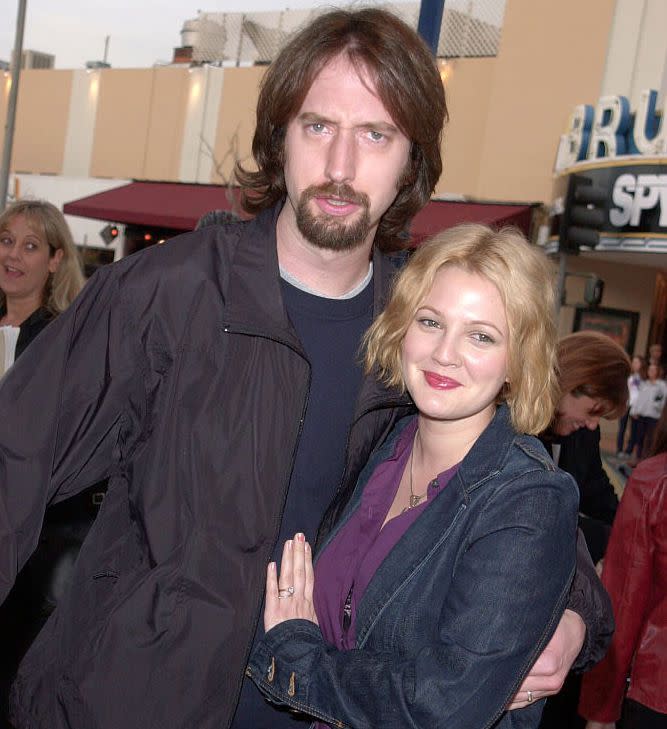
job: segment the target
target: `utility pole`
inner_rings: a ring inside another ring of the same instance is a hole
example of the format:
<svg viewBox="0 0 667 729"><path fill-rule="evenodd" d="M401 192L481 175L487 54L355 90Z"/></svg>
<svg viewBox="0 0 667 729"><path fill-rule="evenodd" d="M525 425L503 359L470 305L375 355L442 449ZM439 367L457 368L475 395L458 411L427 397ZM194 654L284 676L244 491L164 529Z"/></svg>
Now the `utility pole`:
<svg viewBox="0 0 667 729"><path fill-rule="evenodd" d="M0 170L0 212L4 210L6 206L9 178L9 174L13 142L20 73L22 61L22 52L24 31L27 0L19 0L16 27L16 32L11 69L11 86L7 109L3 150L2 163Z"/></svg>

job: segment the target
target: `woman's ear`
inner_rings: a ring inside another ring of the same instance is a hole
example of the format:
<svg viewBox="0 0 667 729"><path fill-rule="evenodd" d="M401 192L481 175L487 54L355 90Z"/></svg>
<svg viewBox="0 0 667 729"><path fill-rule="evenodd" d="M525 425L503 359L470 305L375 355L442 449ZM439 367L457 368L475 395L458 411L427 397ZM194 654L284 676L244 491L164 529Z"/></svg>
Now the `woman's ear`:
<svg viewBox="0 0 667 729"><path fill-rule="evenodd" d="M58 269L62 259L64 255L63 249L56 249L52 256L50 257L48 267L50 273L54 274Z"/></svg>

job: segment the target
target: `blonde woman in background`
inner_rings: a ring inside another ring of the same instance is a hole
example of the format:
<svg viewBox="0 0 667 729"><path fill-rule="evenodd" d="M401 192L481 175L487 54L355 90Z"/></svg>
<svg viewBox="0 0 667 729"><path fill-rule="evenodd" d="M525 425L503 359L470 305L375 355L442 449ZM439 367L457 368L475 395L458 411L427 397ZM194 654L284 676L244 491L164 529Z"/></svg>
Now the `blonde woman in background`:
<svg viewBox="0 0 667 729"><path fill-rule="evenodd" d="M0 374L4 373L16 358L20 356L37 334L56 316L67 308L82 288L84 280L80 264L71 233L62 213L51 203L39 200L20 200L9 206L0 216L0 327L3 335L0 339L3 355L0 359Z"/></svg>

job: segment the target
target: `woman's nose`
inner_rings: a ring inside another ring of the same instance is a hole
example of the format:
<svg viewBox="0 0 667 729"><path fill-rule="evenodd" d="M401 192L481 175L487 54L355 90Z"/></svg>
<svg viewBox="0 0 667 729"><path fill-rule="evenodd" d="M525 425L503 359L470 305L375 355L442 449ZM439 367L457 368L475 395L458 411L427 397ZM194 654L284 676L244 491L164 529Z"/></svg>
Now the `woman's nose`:
<svg viewBox="0 0 667 729"><path fill-rule="evenodd" d="M453 365L456 366L460 365L461 358L456 337L450 332L443 332L443 333L433 352L433 359L443 366Z"/></svg>

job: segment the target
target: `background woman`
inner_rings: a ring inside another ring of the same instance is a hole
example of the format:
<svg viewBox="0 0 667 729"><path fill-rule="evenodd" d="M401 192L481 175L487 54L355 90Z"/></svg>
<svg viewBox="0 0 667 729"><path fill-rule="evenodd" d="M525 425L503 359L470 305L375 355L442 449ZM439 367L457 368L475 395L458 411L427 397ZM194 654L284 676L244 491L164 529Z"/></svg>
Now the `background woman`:
<svg viewBox="0 0 667 729"><path fill-rule="evenodd" d="M559 467L572 475L577 482L580 494L579 523L594 563L598 562L604 555L618 502L614 489L603 467L600 449L600 418L615 418L626 410L628 396L627 381L630 371L630 361L625 351L608 336L594 331L582 331L567 336L560 340L558 347L558 364L561 393L554 419L550 426L540 437ZM560 693L548 700L540 729L579 729L583 724L577 713L580 679L579 675L570 673Z"/></svg>
<svg viewBox="0 0 667 729"><path fill-rule="evenodd" d="M663 411L657 427L651 456L636 467L626 485L615 520L604 563L602 580L611 597L616 621L616 629L610 649L601 663L584 676L579 711L588 720L587 729L613 729L620 716L628 676L630 680L623 712L623 729L665 729L667 725L667 572L667 409Z"/></svg>
<svg viewBox="0 0 667 729"><path fill-rule="evenodd" d="M29 345L45 326L68 307L81 289L84 281L76 249L68 226L61 212L53 204L40 200L20 200L7 207L0 217L0 344L4 345L0 365L1 376L19 356L23 356ZM0 608L0 639L3 647L0 665L0 726L11 726L5 721L8 689L19 662L55 604L64 580L95 513L90 494L86 494L47 510L38 549L19 575L13 590Z"/></svg>
<svg viewBox="0 0 667 729"><path fill-rule="evenodd" d="M367 363L388 385L407 388L419 413L400 422L363 471L350 504L324 544L313 573L308 545L300 533L285 545L279 578L274 563L268 569L265 623L267 633L254 652L248 672L271 701L313 716L323 725L362 727L432 727L537 726L543 704L528 693L528 707L502 716L530 666L549 639L564 608L575 563L577 492L571 477L555 470L539 440L521 433L540 433L550 422L556 400L555 341L551 271L546 259L513 230L494 231L472 224L452 229L419 248L398 278L390 303L367 334Z"/></svg>
<svg viewBox="0 0 667 729"><path fill-rule="evenodd" d="M0 374L21 354L40 331L56 316L67 308L82 288L84 280L75 246L68 226L61 212L51 203L38 200L20 200L7 207L0 217L0 327L10 327L5 332L5 356L0 365Z"/></svg>

